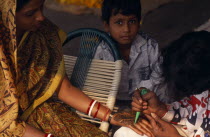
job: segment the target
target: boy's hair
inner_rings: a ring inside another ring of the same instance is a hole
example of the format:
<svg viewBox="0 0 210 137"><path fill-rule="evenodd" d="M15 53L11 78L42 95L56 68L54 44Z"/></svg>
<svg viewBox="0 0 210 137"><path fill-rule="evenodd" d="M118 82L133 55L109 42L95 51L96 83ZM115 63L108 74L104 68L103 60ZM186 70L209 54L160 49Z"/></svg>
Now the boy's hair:
<svg viewBox="0 0 210 137"><path fill-rule="evenodd" d="M140 0L104 0L102 6L102 20L106 22L108 25L109 23L110 17L113 15L115 15L119 13L123 14L124 15L135 15L138 19L139 23L141 20L141 5Z"/></svg>
<svg viewBox="0 0 210 137"><path fill-rule="evenodd" d="M199 94L206 90L210 89L210 32L205 31L202 31L198 32L192 32L184 34L183 36L173 42L169 46L164 49L162 54L163 58L162 68L165 81L169 89L169 92L175 92L171 94L173 94L176 100L195 94Z"/></svg>
<svg viewBox="0 0 210 137"><path fill-rule="evenodd" d="M18 11L23 8L23 6L27 4L30 0L17 0L16 3L17 3L16 6L16 11Z"/></svg>

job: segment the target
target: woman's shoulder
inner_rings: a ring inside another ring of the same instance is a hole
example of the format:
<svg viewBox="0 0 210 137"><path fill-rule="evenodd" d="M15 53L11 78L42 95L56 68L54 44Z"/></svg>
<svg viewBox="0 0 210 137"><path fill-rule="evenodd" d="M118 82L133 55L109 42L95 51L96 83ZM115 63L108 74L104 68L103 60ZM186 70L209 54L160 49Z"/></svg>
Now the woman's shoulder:
<svg viewBox="0 0 210 137"><path fill-rule="evenodd" d="M55 31L59 30L58 26L53 23L53 22L48 19L45 19L42 23L40 29L39 30L43 32L43 30L46 31L52 31L50 32Z"/></svg>
<svg viewBox="0 0 210 137"><path fill-rule="evenodd" d="M62 30L56 25L51 21L49 19L45 19L45 21L43 21L41 26L38 31L39 31L39 33L48 39L51 38L49 39L53 38L60 39L60 40L62 44L65 40L67 35L66 34L63 30Z"/></svg>

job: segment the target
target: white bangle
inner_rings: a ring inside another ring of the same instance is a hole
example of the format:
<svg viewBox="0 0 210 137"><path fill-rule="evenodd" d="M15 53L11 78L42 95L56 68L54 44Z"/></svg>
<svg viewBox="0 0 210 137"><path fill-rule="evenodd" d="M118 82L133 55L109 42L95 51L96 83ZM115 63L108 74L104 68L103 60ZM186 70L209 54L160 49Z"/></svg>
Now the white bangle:
<svg viewBox="0 0 210 137"><path fill-rule="evenodd" d="M51 137L52 135L53 134L48 134L48 136L46 137Z"/></svg>
<svg viewBox="0 0 210 137"><path fill-rule="evenodd" d="M88 113L88 116L91 116L91 113L93 108L97 101L98 100L94 100L94 102L92 104Z"/></svg>

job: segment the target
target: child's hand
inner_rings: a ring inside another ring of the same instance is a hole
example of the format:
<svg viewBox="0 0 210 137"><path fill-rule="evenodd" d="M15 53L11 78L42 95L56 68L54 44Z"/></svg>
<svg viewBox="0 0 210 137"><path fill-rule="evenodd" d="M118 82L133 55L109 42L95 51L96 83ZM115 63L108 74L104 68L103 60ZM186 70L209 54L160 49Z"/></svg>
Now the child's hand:
<svg viewBox="0 0 210 137"><path fill-rule="evenodd" d="M173 125L169 123L164 121L158 117L155 113L151 113L151 117L150 115L146 115L146 116L149 120L152 127L151 129L152 133L156 136L154 137L181 137L181 136Z"/></svg>
<svg viewBox="0 0 210 137"><path fill-rule="evenodd" d="M159 114L157 115L161 117L167 112L167 110L166 105L161 102L160 102L158 98L154 92L150 91L147 89L148 91L149 92L143 95L139 95L141 94L139 93L142 88L135 90L132 100L133 98L132 105L132 110L136 111L140 111L141 113L141 111L146 114L155 113Z"/></svg>
<svg viewBox="0 0 210 137"><path fill-rule="evenodd" d="M148 104L145 100L144 102L141 96L138 89L136 90L135 91L133 95L132 100L131 106L132 104L132 110L139 112L140 112L147 109L148 108Z"/></svg>

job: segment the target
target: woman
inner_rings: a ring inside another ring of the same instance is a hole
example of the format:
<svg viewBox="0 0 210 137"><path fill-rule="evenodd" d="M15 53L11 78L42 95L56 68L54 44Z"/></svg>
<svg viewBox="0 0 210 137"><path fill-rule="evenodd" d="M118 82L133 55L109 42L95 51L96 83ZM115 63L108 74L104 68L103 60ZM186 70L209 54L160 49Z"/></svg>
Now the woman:
<svg viewBox="0 0 210 137"><path fill-rule="evenodd" d="M103 137L108 135L94 126L80 119L75 113L70 110L68 106L75 108L80 111L88 113L104 121L108 121L112 124L129 127L137 132L141 135L141 129L138 129L138 125L133 125L133 115L126 113L117 113L112 116L110 110L89 98L78 89L72 86L65 74L62 52L62 44L65 38L65 34L52 23L43 16L43 10L44 0L17 0L17 4L15 0L1 0L0 3L0 77L0 107L0 136L31 137L57 136L61 137L78 136L82 136L91 137L96 136ZM54 96L62 101L59 102L55 101L52 96Z"/></svg>

